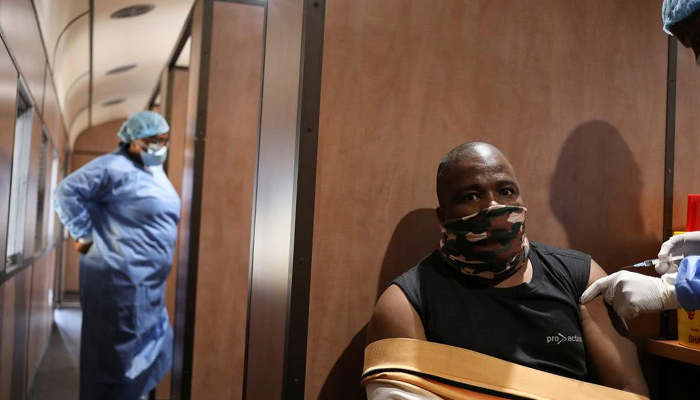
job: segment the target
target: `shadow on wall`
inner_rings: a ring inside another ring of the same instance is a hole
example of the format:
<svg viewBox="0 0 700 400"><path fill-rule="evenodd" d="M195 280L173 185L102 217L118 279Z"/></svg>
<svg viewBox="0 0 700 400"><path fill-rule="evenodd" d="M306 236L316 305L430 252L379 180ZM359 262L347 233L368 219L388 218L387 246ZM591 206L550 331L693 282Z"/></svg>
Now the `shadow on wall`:
<svg viewBox="0 0 700 400"><path fill-rule="evenodd" d="M556 218L563 226L568 237L569 247L589 254L610 274L636 262L656 256L661 244L659 239L644 232L643 213L641 209L642 182L640 169L633 154L617 129L605 121L591 121L580 125L570 134L562 148L550 189L550 206ZM659 314L641 315L627 322L631 336L641 350L647 338L658 336L660 325ZM654 386L656 373L653 362L640 353L642 357L642 366L650 386ZM634 271L650 275L656 275L652 267Z"/></svg>
<svg viewBox="0 0 700 400"><path fill-rule="evenodd" d="M383 260L377 287L375 302L394 279L414 266L424 257L437 248L440 238L439 224L434 209L424 209L413 210L403 217L395 229ZM331 370L322 388L319 396L319 400L342 399L365 399L365 393L360 384L360 377L362 372L367 324L352 338L352 339Z"/></svg>
<svg viewBox="0 0 700 400"><path fill-rule="evenodd" d="M609 274L640 260L655 257L661 243L657 238L644 232L643 214L641 208L642 187L641 172L633 154L616 128L605 121L590 121L579 126L570 134L561 151L550 187L550 206L555 216L565 229L570 248L590 254Z"/></svg>

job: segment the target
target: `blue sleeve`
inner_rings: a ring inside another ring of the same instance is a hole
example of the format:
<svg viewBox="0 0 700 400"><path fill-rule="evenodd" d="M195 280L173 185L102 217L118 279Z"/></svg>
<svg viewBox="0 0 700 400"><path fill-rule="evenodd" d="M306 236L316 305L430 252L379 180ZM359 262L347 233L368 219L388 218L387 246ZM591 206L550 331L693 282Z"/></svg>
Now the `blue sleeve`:
<svg viewBox="0 0 700 400"><path fill-rule="evenodd" d="M688 256L683 259L679 267L675 285L677 299L680 305L685 309L690 311L700 309L700 268L698 268L700 263L700 256Z"/></svg>
<svg viewBox="0 0 700 400"><path fill-rule="evenodd" d="M92 224L88 210L88 203L99 201L103 199L110 185L110 176L106 165L107 160L101 157L86 165L68 176L58 184L54 192L54 207L60 220L69 230L72 236L77 239L90 236L92 232Z"/></svg>

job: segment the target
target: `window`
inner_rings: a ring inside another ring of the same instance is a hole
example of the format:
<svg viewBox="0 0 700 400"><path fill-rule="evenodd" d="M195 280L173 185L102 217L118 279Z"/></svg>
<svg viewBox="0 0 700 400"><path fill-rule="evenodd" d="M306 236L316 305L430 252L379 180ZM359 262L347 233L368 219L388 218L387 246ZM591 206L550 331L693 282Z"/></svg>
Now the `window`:
<svg viewBox="0 0 700 400"><path fill-rule="evenodd" d="M46 203L49 196L47 196L47 189L51 187L47 180L50 175L48 168L51 164L49 160L49 153L51 150L51 144L48 138L46 131L42 129L42 141L39 162L39 173L37 197L36 232L35 233L35 246L34 251L37 252L46 248L47 242L47 231L46 220L48 208Z"/></svg>
<svg viewBox="0 0 700 400"><path fill-rule="evenodd" d="M51 158L50 169L47 175L48 179L48 190L45 203L48 210L45 218L47 221L47 232L45 235L48 246L55 246L55 222L57 218L55 212L53 205L53 198L52 194L57 186L59 170L59 156L57 151L52 145L50 154Z"/></svg>
<svg viewBox="0 0 700 400"><path fill-rule="evenodd" d="M12 164L11 188L6 259L5 265L7 273L22 264L24 250L25 220L27 208L27 199L29 179L30 151L32 133L33 109L20 85L17 106L14 145Z"/></svg>

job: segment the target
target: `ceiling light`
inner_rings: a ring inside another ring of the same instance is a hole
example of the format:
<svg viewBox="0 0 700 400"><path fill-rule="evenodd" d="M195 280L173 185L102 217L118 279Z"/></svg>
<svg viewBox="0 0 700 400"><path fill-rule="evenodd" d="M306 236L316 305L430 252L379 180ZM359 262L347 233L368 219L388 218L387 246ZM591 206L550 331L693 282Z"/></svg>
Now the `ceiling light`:
<svg viewBox="0 0 700 400"><path fill-rule="evenodd" d="M110 100L102 104L103 107L113 106L124 102L127 100L124 98L119 98L111 100Z"/></svg>
<svg viewBox="0 0 700 400"><path fill-rule="evenodd" d="M127 18L139 16L147 13L151 11L155 8L155 4L138 4L121 9L111 14L109 18Z"/></svg>
<svg viewBox="0 0 700 400"><path fill-rule="evenodd" d="M123 65L110 70L105 74L107 75L113 75L123 73L128 71L137 67L137 64L126 64L128 65Z"/></svg>

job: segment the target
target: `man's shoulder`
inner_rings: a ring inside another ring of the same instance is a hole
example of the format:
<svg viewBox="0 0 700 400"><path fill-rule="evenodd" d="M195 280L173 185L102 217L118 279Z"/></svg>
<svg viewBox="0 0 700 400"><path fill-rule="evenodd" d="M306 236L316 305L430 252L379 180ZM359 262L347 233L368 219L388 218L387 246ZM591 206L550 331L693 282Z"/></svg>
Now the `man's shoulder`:
<svg viewBox="0 0 700 400"><path fill-rule="evenodd" d="M420 280L424 277L426 273L430 274L433 273L437 257L437 262L441 261L438 251L436 250L427 255L414 266L394 279L392 283L397 284L402 288L406 286L407 284L412 286L418 284Z"/></svg>
<svg viewBox="0 0 700 400"><path fill-rule="evenodd" d="M590 255L579 251L574 250L542 243L540 242L531 241L531 248L540 255L552 256L557 256L571 258L587 262L590 261L591 257Z"/></svg>
<svg viewBox="0 0 700 400"><path fill-rule="evenodd" d="M532 264L537 264L549 273L546 274L555 282L563 283L568 290L573 299L578 299L585 289L590 275L591 260L591 256L585 253L578 251L535 242L531 242L531 247L541 262Z"/></svg>

